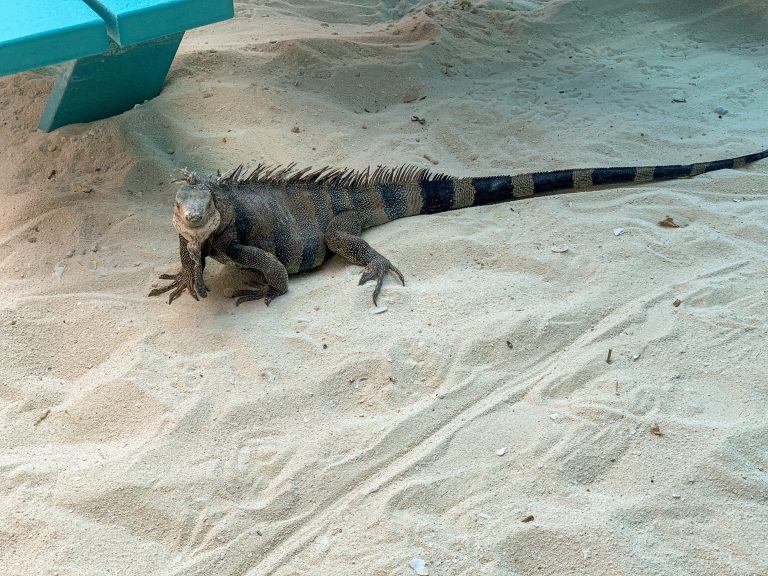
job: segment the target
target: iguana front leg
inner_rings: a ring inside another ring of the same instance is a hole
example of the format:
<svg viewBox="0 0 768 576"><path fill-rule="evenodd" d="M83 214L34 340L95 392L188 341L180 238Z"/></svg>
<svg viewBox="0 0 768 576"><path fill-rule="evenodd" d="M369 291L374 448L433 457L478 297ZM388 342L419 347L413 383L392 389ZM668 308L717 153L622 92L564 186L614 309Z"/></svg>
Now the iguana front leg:
<svg viewBox="0 0 768 576"><path fill-rule="evenodd" d="M348 211L337 215L330 222L325 233L325 241L328 249L355 264L365 266L358 285L362 285L373 279L376 279L376 285L373 292L373 302L375 306L387 271L393 272L404 286L404 278L401 272L387 259L376 251L364 240L360 236L363 229L362 217L354 211Z"/></svg>
<svg viewBox="0 0 768 576"><path fill-rule="evenodd" d="M205 257L200 250L191 253L186 239L180 235L180 257L182 268L178 274L161 274L158 278L166 280L174 280L168 285L151 290L148 296L156 296L171 290L168 303L170 304L187 289L194 300L199 300L198 295L204 298L208 295L203 280L203 273L205 265Z"/></svg>
<svg viewBox="0 0 768 576"><path fill-rule="evenodd" d="M237 306L247 301L263 299L267 305L276 297L288 291L288 274L284 265L272 254L256 247L241 244L234 242L226 246L224 252L231 263L240 268L258 271L265 277L266 285L251 283L256 289L241 290L235 291L232 296L237 298L236 302Z"/></svg>

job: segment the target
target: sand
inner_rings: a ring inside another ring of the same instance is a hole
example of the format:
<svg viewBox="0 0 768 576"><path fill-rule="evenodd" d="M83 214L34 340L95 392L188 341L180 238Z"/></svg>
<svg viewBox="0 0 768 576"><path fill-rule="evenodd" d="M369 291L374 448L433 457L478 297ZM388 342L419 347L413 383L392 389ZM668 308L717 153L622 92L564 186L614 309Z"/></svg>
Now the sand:
<svg viewBox="0 0 768 576"><path fill-rule="evenodd" d="M261 302L235 307L229 295L249 277L212 261L206 271L211 294L206 300L147 298L160 273L178 269L178 244L169 216L179 169L213 171L259 161L354 167L409 163L457 175L489 175L575 167L694 162L746 154L766 148L767 18L763 0L631 0L442 2L274 0L237 3L236 19L187 33L162 95L116 118L42 134L35 129L55 73L49 68L0 79L0 564L2 575L412 575L411 559L422 558L430 575L768 575L768 327L768 161L676 182L548 197L402 220L368 231L364 237L405 272L405 288L388 278L381 297L386 313L369 313L371 286L357 287L359 269L335 257L318 271L291 278L290 291L267 307ZM657 226L668 215L683 228Z"/></svg>

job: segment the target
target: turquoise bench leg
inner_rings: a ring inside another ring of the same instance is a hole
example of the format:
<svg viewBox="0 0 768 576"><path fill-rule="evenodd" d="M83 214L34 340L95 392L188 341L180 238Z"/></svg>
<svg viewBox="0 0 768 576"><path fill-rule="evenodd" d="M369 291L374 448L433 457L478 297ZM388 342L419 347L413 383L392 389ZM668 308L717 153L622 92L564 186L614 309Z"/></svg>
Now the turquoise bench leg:
<svg viewBox="0 0 768 576"><path fill-rule="evenodd" d="M65 64L57 79L39 125L40 130L47 132L68 124L94 121L115 115L130 109L135 105L158 95L162 88L170 66L183 36L182 32L160 38L123 47L115 46L104 53L79 59Z"/></svg>

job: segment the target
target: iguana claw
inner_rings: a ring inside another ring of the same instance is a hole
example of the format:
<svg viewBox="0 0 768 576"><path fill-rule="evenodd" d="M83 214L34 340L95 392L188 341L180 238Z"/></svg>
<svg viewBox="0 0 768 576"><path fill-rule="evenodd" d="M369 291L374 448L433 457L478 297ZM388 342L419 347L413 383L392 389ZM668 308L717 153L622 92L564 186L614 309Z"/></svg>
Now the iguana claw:
<svg viewBox="0 0 768 576"><path fill-rule="evenodd" d="M156 288L150 291L149 296L156 296L172 290L169 296L168 304L170 304L182 294L184 290L188 290L190 294L195 300L199 300L198 296L205 298L207 295L207 288L201 283L196 291L195 282L195 277L183 271L176 274L161 274L158 279L167 280L174 280L170 284L165 286Z"/></svg>
<svg viewBox="0 0 768 576"><path fill-rule="evenodd" d="M372 260L367 264L363 272L359 281L359 285L362 285L373 279L376 279L376 285L373 294L373 302L376 307L377 299L381 290L384 277L387 271L393 272L399 279L404 287L404 278L401 272L384 257L380 257Z"/></svg>
<svg viewBox="0 0 768 576"><path fill-rule="evenodd" d="M266 305L268 306L273 299L282 294L281 292L267 285L251 282L246 283L255 289L245 289L235 291L232 295L233 298L237 298L235 305L238 306L244 302L258 300L263 298Z"/></svg>

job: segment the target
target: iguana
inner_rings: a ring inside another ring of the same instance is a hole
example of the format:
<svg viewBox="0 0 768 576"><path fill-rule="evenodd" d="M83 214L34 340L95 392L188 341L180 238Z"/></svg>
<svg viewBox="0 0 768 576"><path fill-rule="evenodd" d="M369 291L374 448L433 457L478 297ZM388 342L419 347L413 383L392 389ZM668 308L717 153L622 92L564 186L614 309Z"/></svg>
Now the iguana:
<svg viewBox="0 0 768 576"><path fill-rule="evenodd" d="M171 284L151 290L150 297L170 291L169 304L186 290L196 299L208 295L203 276L206 258L211 257L225 264L262 273L265 283L251 283L254 289L235 291L236 304L264 298L266 304L288 290L288 275L316 268L335 252L353 263L364 267L359 284L377 280L372 297L375 306L385 274L390 271L404 284L403 274L386 258L371 247L361 236L363 230L403 217L435 213L539 195L683 178L722 169L737 168L768 157L768 150L741 157L697 164L557 170L512 176L454 177L411 166L360 171L330 168L297 170L294 165L272 167L261 164L249 172L241 165L226 176L204 177L186 171L176 195L172 222L179 234L182 270L176 274L163 274L159 278L172 280Z"/></svg>

